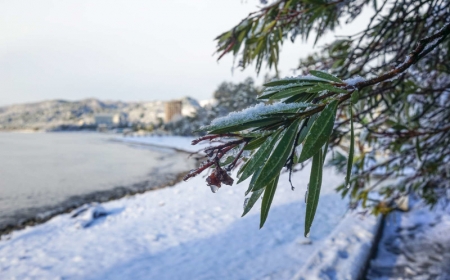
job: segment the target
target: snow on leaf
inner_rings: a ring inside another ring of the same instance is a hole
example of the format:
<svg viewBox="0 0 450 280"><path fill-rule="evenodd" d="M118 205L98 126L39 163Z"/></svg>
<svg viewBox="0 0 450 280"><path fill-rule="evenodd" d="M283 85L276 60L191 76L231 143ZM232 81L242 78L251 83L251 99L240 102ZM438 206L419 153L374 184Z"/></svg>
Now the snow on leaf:
<svg viewBox="0 0 450 280"><path fill-rule="evenodd" d="M358 75L354 76L354 77L344 80L345 83L350 86L354 86L358 83L366 81L367 80L362 77Z"/></svg>
<svg viewBox="0 0 450 280"><path fill-rule="evenodd" d="M296 109L305 108L311 105L307 103L292 103L288 104L280 102L274 104L268 105L261 103L238 112L233 112L224 117L221 117L213 120L210 125L201 127L200 130L207 131L222 129L228 127L240 125L253 121L261 120L265 118L267 114L283 112Z"/></svg>

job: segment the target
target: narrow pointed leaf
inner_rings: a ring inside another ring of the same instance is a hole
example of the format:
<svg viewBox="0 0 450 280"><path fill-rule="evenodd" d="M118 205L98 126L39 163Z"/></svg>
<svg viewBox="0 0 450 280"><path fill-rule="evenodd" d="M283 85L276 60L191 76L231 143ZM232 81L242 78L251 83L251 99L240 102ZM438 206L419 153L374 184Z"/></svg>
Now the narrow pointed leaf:
<svg viewBox="0 0 450 280"><path fill-rule="evenodd" d="M241 217L245 216L252 208L257 201L260 197L261 195L264 191L264 189L260 189L259 191L253 192L244 208L244 211Z"/></svg>
<svg viewBox="0 0 450 280"><path fill-rule="evenodd" d="M323 89L325 88L321 87L319 84L312 87L309 87L306 91L306 92L311 93L318 93L325 90Z"/></svg>
<svg viewBox="0 0 450 280"><path fill-rule="evenodd" d="M278 93L280 91L276 90L273 90L275 91L267 91L262 93L262 95L261 95L256 98L262 100L264 99L268 99L272 96Z"/></svg>
<svg viewBox="0 0 450 280"><path fill-rule="evenodd" d="M318 115L317 114L310 117L300 133L298 140L297 145L301 144L305 139L309 131L312 126L312 125L316 119Z"/></svg>
<svg viewBox="0 0 450 280"><path fill-rule="evenodd" d="M260 97L259 95L258 99L267 99L278 93L290 90L293 90L301 88L306 88L311 87L317 84L318 83L312 83L302 82L300 83L291 83L284 85L280 85L271 87L267 87Z"/></svg>
<svg viewBox="0 0 450 280"><path fill-rule="evenodd" d="M265 84L264 85L264 86L269 87L274 86L285 85L293 83L312 82L310 83L319 82L331 82L328 80L317 77L309 76L300 76L296 78L289 78L278 80L272 81Z"/></svg>
<svg viewBox="0 0 450 280"><path fill-rule="evenodd" d="M283 103L287 103L287 104L291 103L300 102L309 102L317 95L317 91L316 93L308 93L296 95L289 98L283 101Z"/></svg>
<svg viewBox="0 0 450 280"><path fill-rule="evenodd" d="M320 194L322 179L323 160L322 158L323 154L322 149L318 149L320 150L314 155L312 162L309 185L308 189L306 210L305 219L305 230L304 234L306 238L309 236L310 229L313 222L318 203Z"/></svg>
<svg viewBox="0 0 450 280"><path fill-rule="evenodd" d="M352 93L351 98L351 102L353 105L357 103L359 99L359 92L360 91L356 90Z"/></svg>
<svg viewBox="0 0 450 280"><path fill-rule="evenodd" d="M323 153L322 160L322 168L323 168L327 153L328 149L328 147L329 143L327 141L325 145L324 145L322 153Z"/></svg>
<svg viewBox="0 0 450 280"><path fill-rule="evenodd" d="M249 164L249 160L247 160L240 168L238 171L237 175L239 175L246 169L248 164Z"/></svg>
<svg viewBox="0 0 450 280"><path fill-rule="evenodd" d="M333 86L329 84L321 83L323 84L319 84L320 87L331 92L342 93L348 93L348 91L344 89Z"/></svg>
<svg viewBox="0 0 450 280"><path fill-rule="evenodd" d="M315 155L328 140L332 132L335 119L338 102L336 99L327 105L314 122L311 127L307 134L303 148L298 161L302 162L310 158Z"/></svg>
<svg viewBox="0 0 450 280"><path fill-rule="evenodd" d="M345 185L348 186L350 180L352 167L353 166L354 148L354 133L353 118L353 114L351 106L350 107L350 118L351 128L350 143L348 159L347 164L347 172L346 176Z"/></svg>
<svg viewBox="0 0 450 280"><path fill-rule="evenodd" d="M255 154L254 154L252 158L250 159L237 183L238 184L246 179L255 172L258 168L259 167L263 165L269 156L280 135L281 131L277 131L273 136L268 138Z"/></svg>
<svg viewBox="0 0 450 280"><path fill-rule="evenodd" d="M417 136L415 143L416 150L417 154L419 160L422 161L422 153L419 141L419 139Z"/></svg>
<svg viewBox="0 0 450 280"><path fill-rule="evenodd" d="M277 99L281 99L290 97L294 95L305 93L307 91L305 90L309 88L308 86L305 86L301 87L297 87L289 89L283 90L271 96L270 97L269 99L273 100Z"/></svg>
<svg viewBox="0 0 450 280"><path fill-rule="evenodd" d="M221 126L212 126L203 128L202 131L208 131L209 134L217 134L233 132L240 131L250 128L262 126L276 123L280 121L278 118L270 117L268 118L264 118L257 120L252 120L247 122L241 121Z"/></svg>
<svg viewBox="0 0 450 280"><path fill-rule="evenodd" d="M266 220L267 219L271 204L273 200L274 194L275 194L278 182L279 176L276 176L265 188L263 199L261 207L260 228L262 228L263 227Z"/></svg>
<svg viewBox="0 0 450 280"><path fill-rule="evenodd" d="M248 188L245 193L245 195L247 195L251 192L254 187L255 183L261 172L261 169L263 168L260 168L256 170L253 175L249 184Z"/></svg>
<svg viewBox="0 0 450 280"><path fill-rule="evenodd" d="M264 187L267 183L271 181L277 176L278 176L291 152L293 148L296 134L297 134L299 127L300 120L296 120L285 130L285 134L281 137L279 142L266 162L262 169L261 173L256 182L253 191L257 190Z"/></svg>
<svg viewBox="0 0 450 280"><path fill-rule="evenodd" d="M261 146L269 136L270 135L268 135L258 138L255 139L249 142L244 148L244 150L253 150Z"/></svg>
<svg viewBox="0 0 450 280"><path fill-rule="evenodd" d="M221 162L220 161L220 166L225 166L233 162L235 158L234 156L228 156L225 161Z"/></svg>
<svg viewBox="0 0 450 280"><path fill-rule="evenodd" d="M311 70L310 73L312 75L326 80L335 82L339 83L343 83L343 81L335 76L330 74L326 72L321 71Z"/></svg>

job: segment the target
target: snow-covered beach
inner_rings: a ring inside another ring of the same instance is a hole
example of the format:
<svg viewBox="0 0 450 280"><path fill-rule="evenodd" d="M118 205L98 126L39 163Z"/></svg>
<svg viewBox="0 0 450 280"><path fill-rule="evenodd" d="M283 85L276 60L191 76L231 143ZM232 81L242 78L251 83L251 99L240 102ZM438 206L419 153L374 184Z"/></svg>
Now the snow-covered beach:
<svg viewBox="0 0 450 280"><path fill-rule="evenodd" d="M173 184L180 180L183 174L196 166L195 158L187 158L187 153L182 153L172 150L138 145L131 143L124 144L111 140L112 135L89 132L27 133L2 132L0 136L0 158L5 159L0 162L0 235L22 226L43 222L57 214L63 213L93 201L101 202L148 190Z"/></svg>
<svg viewBox="0 0 450 280"><path fill-rule="evenodd" d="M448 213L442 210L433 215L426 209L411 212L408 223L419 224L404 231L397 231L396 227L403 227L392 214L378 244L375 238L380 227L380 217L360 215L358 211L348 211L348 202L333 190L344 177L329 168L325 169L322 191L310 238L303 238L305 205L304 197L309 177L309 169L294 173L293 179L296 189L292 192L287 173L282 174L269 217L263 229L259 230L259 204L246 216L241 218L245 191L249 180L238 185L222 187L215 195L206 185L204 177L198 176L186 182L181 182L176 185L103 203L92 203L84 205L69 213L57 216L45 223L13 232L0 240L0 279L355 279L362 276L370 262L368 279L397 279L390 272L403 273L404 256L419 260L418 264L438 270L435 266L427 266L427 257L420 257L420 251L408 252L409 247L416 243L409 239L400 250L398 255L390 249L397 234L402 240L422 234L422 224L433 226L437 220L446 222L430 230L433 238L426 241L439 250L441 244L447 247L445 235L439 235L448 222ZM121 142L168 148L190 152L198 151L198 147L190 145L192 139L184 137L162 136L158 137L124 137L114 139ZM419 278L429 276L431 272L412 270ZM374 259L369 262L375 244L379 247ZM382 278L378 278L379 268L388 272ZM424 215L438 217L424 222Z"/></svg>
<svg viewBox="0 0 450 280"><path fill-rule="evenodd" d="M0 242L0 274L7 279L39 278L44 279L191 279L288 279L295 274L339 222L347 210L347 205L333 189L343 177L330 170L326 171L318 210L310 239L303 238L305 204L304 199L309 172L305 170L294 174L296 189L293 193L287 180L287 174L283 174L267 223L263 229L258 230L259 212L257 207L245 217L241 218L246 181L240 185L221 188L217 194L212 194L201 176L168 188L153 191L93 206L55 217L46 223L14 232Z"/></svg>

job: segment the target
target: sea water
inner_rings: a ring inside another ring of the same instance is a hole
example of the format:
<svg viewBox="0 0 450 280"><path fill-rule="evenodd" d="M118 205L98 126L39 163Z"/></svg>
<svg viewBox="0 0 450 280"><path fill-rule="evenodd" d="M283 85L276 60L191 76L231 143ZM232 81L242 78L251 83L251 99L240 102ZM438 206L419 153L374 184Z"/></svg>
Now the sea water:
<svg viewBox="0 0 450 280"><path fill-rule="evenodd" d="M160 186L174 179L175 175L188 170L194 167L194 161L187 158L187 154L181 153L168 149L158 149L112 141L116 136L97 133L8 133L0 133L0 232L8 226L15 226L31 218L41 219L91 201L103 201L129 193L138 192Z"/></svg>

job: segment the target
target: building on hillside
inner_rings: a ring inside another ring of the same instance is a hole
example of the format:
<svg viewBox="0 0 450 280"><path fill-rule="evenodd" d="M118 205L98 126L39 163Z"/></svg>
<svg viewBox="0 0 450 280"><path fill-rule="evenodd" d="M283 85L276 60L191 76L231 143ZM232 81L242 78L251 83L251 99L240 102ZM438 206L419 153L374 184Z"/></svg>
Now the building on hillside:
<svg viewBox="0 0 450 280"><path fill-rule="evenodd" d="M174 120L174 118L178 117L182 115L182 102L178 100L173 100L175 101L170 101L165 103L164 111L165 113L165 122L167 123Z"/></svg>
<svg viewBox="0 0 450 280"><path fill-rule="evenodd" d="M126 118L124 114L95 114L94 116L95 124L99 127L116 127L126 123Z"/></svg>

